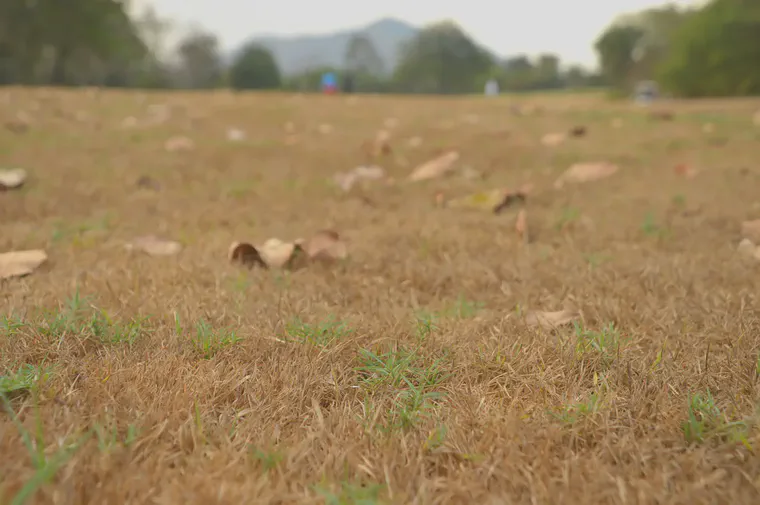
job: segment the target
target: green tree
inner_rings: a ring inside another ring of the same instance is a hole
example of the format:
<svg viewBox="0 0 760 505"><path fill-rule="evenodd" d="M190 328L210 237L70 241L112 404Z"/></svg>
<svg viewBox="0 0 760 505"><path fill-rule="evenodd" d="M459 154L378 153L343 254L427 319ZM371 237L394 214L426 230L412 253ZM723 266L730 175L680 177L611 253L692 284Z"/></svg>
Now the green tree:
<svg viewBox="0 0 760 505"><path fill-rule="evenodd" d="M70 0L63 2L56 0L14 1L0 3L0 73L5 79L30 84L38 82L65 85L89 83L102 84L118 72L126 76L134 71L134 64L144 55L145 49L122 2L115 0Z"/></svg>
<svg viewBox="0 0 760 505"><path fill-rule="evenodd" d="M760 4L755 0L713 0L687 20L674 35L670 55L662 64L660 75L664 87L677 94L690 97L709 96L739 96L760 94Z"/></svg>
<svg viewBox="0 0 760 505"><path fill-rule="evenodd" d="M222 83L223 71L218 39L215 35L199 30L195 30L185 37L180 43L177 50L179 58L179 67L177 71L177 83L180 87L194 89L209 89L218 87Z"/></svg>
<svg viewBox="0 0 760 505"><path fill-rule="evenodd" d="M366 74L372 76L381 76L385 71L383 61L369 38L361 34L355 34L350 40L347 46L344 61L345 69L355 74Z"/></svg>
<svg viewBox="0 0 760 505"><path fill-rule="evenodd" d="M431 25L425 28L403 48L401 59L394 73L395 85L402 91L445 94L479 92L486 77L490 73L494 63L492 56L479 46L454 23L448 21Z"/></svg>
<svg viewBox="0 0 760 505"><path fill-rule="evenodd" d="M639 42L644 35L644 31L639 27L627 25L613 25L604 32L594 44L599 57L601 70L608 83L614 87L624 89L630 86L632 80L636 62L634 52Z"/></svg>
<svg viewBox="0 0 760 505"><path fill-rule="evenodd" d="M231 86L236 89L275 89L281 87L281 73L273 56L267 48L255 43L251 43L244 47L233 63L229 76Z"/></svg>

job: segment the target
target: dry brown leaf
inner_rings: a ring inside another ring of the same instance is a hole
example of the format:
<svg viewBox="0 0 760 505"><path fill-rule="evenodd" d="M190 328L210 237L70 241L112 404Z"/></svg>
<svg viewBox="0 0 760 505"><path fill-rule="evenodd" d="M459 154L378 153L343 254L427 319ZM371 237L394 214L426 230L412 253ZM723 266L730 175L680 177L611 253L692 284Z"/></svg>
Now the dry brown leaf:
<svg viewBox="0 0 760 505"><path fill-rule="evenodd" d="M228 251L228 258L233 263L239 263L250 268L259 266L267 269L267 265L256 248L252 245L248 243L234 242L231 245Z"/></svg>
<svg viewBox="0 0 760 505"><path fill-rule="evenodd" d="M154 179L149 176L143 176L139 177L135 183L136 186L141 189L146 189L156 191L160 191L161 185Z"/></svg>
<svg viewBox="0 0 760 505"><path fill-rule="evenodd" d="M748 239L756 243L760 241L760 219L755 220L748 220L743 222L741 226L742 237Z"/></svg>
<svg viewBox="0 0 760 505"><path fill-rule="evenodd" d="M23 185L27 178L27 171L21 168L16 168L14 169L10 169L0 170L0 191L20 188Z"/></svg>
<svg viewBox="0 0 760 505"><path fill-rule="evenodd" d="M738 244L737 250L740 254L760 260L760 246L755 245L751 240L745 238Z"/></svg>
<svg viewBox="0 0 760 505"><path fill-rule="evenodd" d="M695 177L699 171L692 166L684 163L674 166L674 170L676 174L690 179Z"/></svg>
<svg viewBox="0 0 760 505"><path fill-rule="evenodd" d="M43 250L26 250L22 251L13 251L4 253L0 253L0 279L6 279L24 276L31 274L43 263L47 260L47 253Z"/></svg>
<svg viewBox="0 0 760 505"><path fill-rule="evenodd" d="M263 260L269 267L280 268L287 267L300 248L297 244L290 242L284 242L276 238L271 238L257 249Z"/></svg>
<svg viewBox="0 0 760 505"><path fill-rule="evenodd" d="M132 250L138 250L152 256L170 256L178 254L182 250L182 245L178 242L161 238L154 235L145 235L147 236L136 237L131 243L127 244L127 249Z"/></svg>
<svg viewBox="0 0 760 505"><path fill-rule="evenodd" d="M187 137L181 136L176 136L168 139L165 144L165 150L169 152L188 151L194 149L195 145L193 141Z"/></svg>
<svg viewBox="0 0 760 505"><path fill-rule="evenodd" d="M587 133L587 129L586 127L582 125L578 125L569 130L569 135L573 137L582 137L586 135Z"/></svg>
<svg viewBox="0 0 760 505"><path fill-rule="evenodd" d="M528 232L527 215L525 209L521 209L518 214L516 218L515 229L521 241L528 242Z"/></svg>
<svg viewBox="0 0 760 505"><path fill-rule="evenodd" d="M589 162L587 163L578 163L573 165L559 177L555 183L555 188L561 188L566 182L575 183L581 183L594 181L609 177L619 170L619 166L606 162Z"/></svg>
<svg viewBox="0 0 760 505"><path fill-rule="evenodd" d="M423 141L422 137L416 136L408 139L407 144L410 148L416 148L422 145Z"/></svg>
<svg viewBox="0 0 760 505"><path fill-rule="evenodd" d="M525 314L525 323L531 327L540 327L544 329L555 329L561 326L571 324L581 318L581 313L578 311L566 310L552 312L542 311L530 311Z"/></svg>
<svg viewBox="0 0 760 505"><path fill-rule="evenodd" d="M365 142L362 144L362 148L368 156L373 158L392 153L392 150L390 144L390 133L386 130L379 130L376 135L373 141L369 142Z"/></svg>
<svg viewBox="0 0 760 505"><path fill-rule="evenodd" d="M674 115L671 111L660 110L658 111L652 111L649 115L650 119L662 121L671 121L674 119Z"/></svg>
<svg viewBox="0 0 760 505"><path fill-rule="evenodd" d="M348 172L344 172L338 173L333 176L333 180L339 187L345 191L349 191L355 184L363 180L378 180L385 177L385 170L381 167L373 165L371 166L359 166Z"/></svg>
<svg viewBox="0 0 760 505"><path fill-rule="evenodd" d="M567 137L567 133L552 133L544 135L541 139L541 143L546 146L552 147L557 146L561 144L565 141Z"/></svg>
<svg viewBox="0 0 760 505"><path fill-rule="evenodd" d="M338 233L333 230L320 230L306 241L299 239L295 243L300 245L310 259L325 261L341 260L347 258L347 246L341 239Z"/></svg>
<svg viewBox="0 0 760 505"><path fill-rule="evenodd" d="M409 181L416 182L436 178L444 175L452 171L456 162L460 157L459 151L450 151L415 168L409 177Z"/></svg>

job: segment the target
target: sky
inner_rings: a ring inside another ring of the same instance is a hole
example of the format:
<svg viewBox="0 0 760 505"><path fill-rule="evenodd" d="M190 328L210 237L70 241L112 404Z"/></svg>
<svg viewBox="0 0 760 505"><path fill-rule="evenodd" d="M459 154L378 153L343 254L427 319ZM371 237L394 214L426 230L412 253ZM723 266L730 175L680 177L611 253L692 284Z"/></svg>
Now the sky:
<svg viewBox="0 0 760 505"><path fill-rule="evenodd" d="M666 4L667 0L448 0L316 0L132 0L138 5L153 4L160 15L169 18L181 26L199 26L216 34L225 50L234 49L252 36L269 35L319 34L364 26L383 17L393 17L419 26L444 19L452 19L479 42L501 57L522 54L533 56L543 52L551 52L559 55L564 63L596 67L596 57L592 47L595 39L617 15ZM699 0L670 0L677 5L696 5Z"/></svg>

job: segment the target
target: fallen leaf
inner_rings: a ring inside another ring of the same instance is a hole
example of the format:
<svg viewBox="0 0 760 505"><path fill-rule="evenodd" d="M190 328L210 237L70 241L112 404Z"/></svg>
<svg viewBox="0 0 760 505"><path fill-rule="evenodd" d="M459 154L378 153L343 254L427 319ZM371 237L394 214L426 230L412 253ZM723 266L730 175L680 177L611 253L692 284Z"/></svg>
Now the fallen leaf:
<svg viewBox="0 0 760 505"><path fill-rule="evenodd" d="M569 131L569 135L573 137L582 137L586 135L587 133L587 128L584 126L575 126Z"/></svg>
<svg viewBox="0 0 760 505"><path fill-rule="evenodd" d="M165 144L165 149L169 152L188 151L194 149L195 145L193 141L187 137L181 136L175 136L167 140Z"/></svg>
<svg viewBox="0 0 760 505"><path fill-rule="evenodd" d="M227 132L227 139L232 142L239 142L245 140L246 136L245 132L239 129L235 128L230 128Z"/></svg>
<svg viewBox="0 0 760 505"><path fill-rule="evenodd" d="M578 163L573 165L560 176L555 183L555 188L562 188L566 182L577 183L590 182L609 177L619 170L619 166L606 162L590 162L586 163Z"/></svg>
<svg viewBox="0 0 760 505"><path fill-rule="evenodd" d="M540 327L544 329L555 329L559 327L573 323L581 318L581 313L578 311L563 310L554 312L538 311L530 311L525 314L525 323L531 327Z"/></svg>
<svg viewBox="0 0 760 505"><path fill-rule="evenodd" d="M390 144L390 133L386 130L379 130L372 142L365 142L362 147L365 152L371 157L378 157L384 155L390 154L392 151Z"/></svg>
<svg viewBox="0 0 760 505"><path fill-rule="evenodd" d="M263 260L269 267L280 268L290 268L298 253L302 251L300 246L292 242L284 242L276 238L271 238L257 249Z"/></svg>
<svg viewBox="0 0 760 505"><path fill-rule="evenodd" d="M541 139L541 143L546 146L553 147L562 144L566 140L567 134L565 133L551 133L544 135Z"/></svg>
<svg viewBox="0 0 760 505"><path fill-rule="evenodd" d="M5 124L6 129L7 129L13 133L20 135L26 133L29 129L29 122L25 121L20 118L15 119L7 121Z"/></svg>
<svg viewBox="0 0 760 505"><path fill-rule="evenodd" d="M483 174L477 170L469 166L462 167L461 173L464 178L468 180L477 180L483 178Z"/></svg>
<svg viewBox="0 0 760 505"><path fill-rule="evenodd" d="M742 237L748 239L756 243L760 241L760 219L755 220L748 220L743 222L741 226Z"/></svg>
<svg viewBox="0 0 760 505"><path fill-rule="evenodd" d="M688 178L692 178L696 176L699 171L692 166L685 164L679 164L674 167L675 174Z"/></svg>
<svg viewBox="0 0 760 505"><path fill-rule="evenodd" d="M674 118L674 114L669 111L660 110L658 111L652 111L649 115L650 119L662 121L672 121Z"/></svg>
<svg viewBox="0 0 760 505"><path fill-rule="evenodd" d="M398 126L399 122L398 118L393 117L389 117L384 120L384 124L385 128L392 129Z"/></svg>
<svg viewBox="0 0 760 505"><path fill-rule="evenodd" d="M310 259L324 261L341 260L347 258L347 248L345 242L342 241L338 233L333 230L321 230L307 240L296 240L295 244L300 245Z"/></svg>
<svg viewBox="0 0 760 505"><path fill-rule="evenodd" d="M47 260L47 254L42 250L26 250L22 251L13 251L4 253L0 253L0 279L6 279L25 276L31 274L43 263Z"/></svg>
<svg viewBox="0 0 760 505"><path fill-rule="evenodd" d="M338 173L333 176L333 180L339 187L345 191L349 191L355 184L363 180L376 180L381 179L386 176L384 169L378 166L373 165L371 166L359 166L348 172L344 172Z"/></svg>
<svg viewBox="0 0 760 505"><path fill-rule="evenodd" d="M161 238L154 235L147 235L136 238L125 247L130 250L139 250L153 256L169 256L178 254L182 250L182 245L178 242Z"/></svg>
<svg viewBox="0 0 760 505"><path fill-rule="evenodd" d="M516 219L515 228L519 238L524 242L528 242L528 232L527 215L525 209L521 209L518 214Z"/></svg>
<svg viewBox="0 0 760 505"><path fill-rule="evenodd" d="M8 169L0 170L0 191L20 188L26 180L27 176L27 171L19 167L14 169Z"/></svg>
<svg viewBox="0 0 760 505"><path fill-rule="evenodd" d="M228 251L228 257L231 262L235 263L239 263L250 268L259 266L267 269L267 265L256 248L252 245L248 243L234 242L231 245Z"/></svg>
<svg viewBox="0 0 760 505"><path fill-rule="evenodd" d="M459 151L450 151L415 168L409 177L409 181L416 182L436 178L444 175L452 171L455 163L460 157Z"/></svg>
<svg viewBox="0 0 760 505"><path fill-rule="evenodd" d="M760 261L760 246L755 245L750 239L744 238L739 244L737 248L737 252L748 257L752 257Z"/></svg>
<svg viewBox="0 0 760 505"><path fill-rule="evenodd" d="M416 148L422 145L423 141L422 137L416 136L408 139L407 144L410 148Z"/></svg>
<svg viewBox="0 0 760 505"><path fill-rule="evenodd" d="M159 191L161 188L160 184L152 178L148 176L141 176L135 183L136 186L141 189L147 189L155 191Z"/></svg>

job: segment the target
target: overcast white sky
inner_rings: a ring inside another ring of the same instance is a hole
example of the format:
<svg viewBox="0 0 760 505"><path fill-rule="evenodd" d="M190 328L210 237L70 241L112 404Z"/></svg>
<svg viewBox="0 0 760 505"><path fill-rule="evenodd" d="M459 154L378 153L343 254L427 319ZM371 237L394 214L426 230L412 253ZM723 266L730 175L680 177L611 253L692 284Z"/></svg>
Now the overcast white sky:
<svg viewBox="0 0 760 505"><path fill-rule="evenodd" d="M233 48L252 36L267 34L303 34L326 33L342 29L359 27L384 17L393 17L418 25L448 18L456 21L477 40L502 57L522 53L533 55L542 52L555 52L566 63L579 63L590 66L597 64L591 44L616 15L668 3L683 5L701 3L697 0L562 0L374 0L133 0L138 4L152 3L160 14L184 25L195 24L216 33L225 49Z"/></svg>

